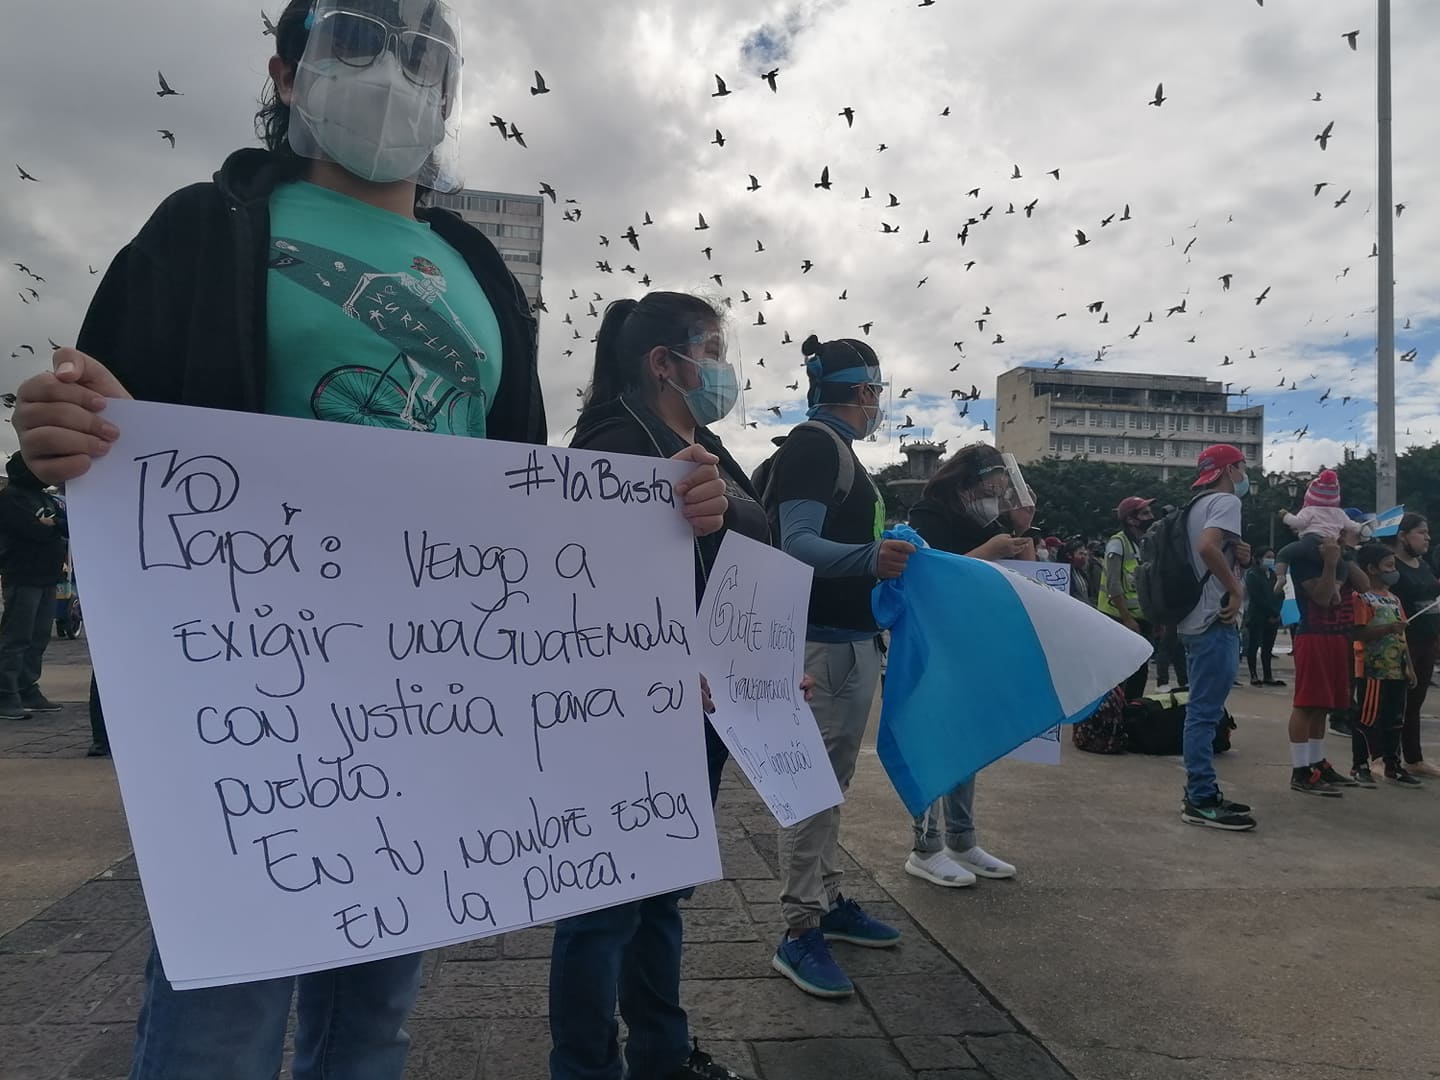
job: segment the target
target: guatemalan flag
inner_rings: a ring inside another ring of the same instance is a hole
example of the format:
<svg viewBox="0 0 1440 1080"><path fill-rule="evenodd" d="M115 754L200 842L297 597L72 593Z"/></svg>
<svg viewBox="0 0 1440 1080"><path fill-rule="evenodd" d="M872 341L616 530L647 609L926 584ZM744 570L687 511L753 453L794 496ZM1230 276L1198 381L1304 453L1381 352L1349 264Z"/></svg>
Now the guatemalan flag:
<svg viewBox="0 0 1440 1080"><path fill-rule="evenodd" d="M878 622L891 632L877 753L911 814L919 817L938 796L1037 735L1061 723L1072 723L1089 717L1107 693L1149 660L1152 650L1150 643L1084 603L993 564L928 548L915 531L902 524L884 535L916 545L903 576L877 585L871 601Z"/></svg>

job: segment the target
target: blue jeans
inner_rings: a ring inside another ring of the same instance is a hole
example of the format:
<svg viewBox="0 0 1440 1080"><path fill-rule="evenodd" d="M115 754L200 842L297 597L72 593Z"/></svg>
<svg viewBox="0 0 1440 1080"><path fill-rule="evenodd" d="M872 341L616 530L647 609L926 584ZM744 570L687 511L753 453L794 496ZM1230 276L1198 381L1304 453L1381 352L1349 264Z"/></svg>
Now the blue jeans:
<svg viewBox="0 0 1440 1080"><path fill-rule="evenodd" d="M1213 764L1214 742L1219 723L1223 716L1227 699L1239 670L1239 635L1237 627L1217 622L1201 633L1180 635L1188 659L1189 692L1183 741L1183 750L1186 773L1186 796L1193 803L1210 799L1219 793Z"/></svg>
<svg viewBox="0 0 1440 1080"><path fill-rule="evenodd" d="M617 1003L627 1026L626 1062L631 1080L659 1080L677 1070L690 1056L688 1019L679 1001L683 925L679 904L682 893L670 893L561 920L556 925L550 967L550 1080L619 1080L624 1075L618 1045Z"/></svg>
<svg viewBox="0 0 1440 1080"><path fill-rule="evenodd" d="M945 846L959 852L968 851L976 843L973 815L975 781L973 777L937 799L922 816L913 819L914 851L927 855L941 851L941 820L943 815Z"/></svg>
<svg viewBox="0 0 1440 1080"><path fill-rule="evenodd" d="M293 1071L294 1080L400 1080L411 1040L402 1027L418 995L423 954L412 954L298 976L177 992L166 979L158 952L153 947L146 969L146 994L139 1020L130 1080L271 1080L279 1074L292 995L296 995L297 1020Z"/></svg>

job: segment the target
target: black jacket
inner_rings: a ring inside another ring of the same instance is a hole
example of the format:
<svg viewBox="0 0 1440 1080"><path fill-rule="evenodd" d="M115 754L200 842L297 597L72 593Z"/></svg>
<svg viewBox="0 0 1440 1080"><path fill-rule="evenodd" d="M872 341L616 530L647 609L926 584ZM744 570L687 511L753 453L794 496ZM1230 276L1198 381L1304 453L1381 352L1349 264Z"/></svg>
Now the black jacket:
<svg viewBox="0 0 1440 1080"><path fill-rule="evenodd" d="M606 404L588 409L580 416L571 446L578 449L653 457L670 458L684 450L688 444L646 406L633 398L623 397ZM731 456L717 437L704 427L696 427L695 442L719 458L721 475L757 504L760 499L746 473ZM724 529L716 533L696 539L696 602L700 601L724 536Z"/></svg>
<svg viewBox="0 0 1440 1080"><path fill-rule="evenodd" d="M967 555L1004 529L998 522L988 527L981 526L966 515L936 499L923 497L909 512L908 522L932 548L956 554Z"/></svg>
<svg viewBox="0 0 1440 1080"><path fill-rule="evenodd" d="M297 166L260 149L243 149L230 155L212 182L192 185L170 195L110 265L87 313L76 347L104 363L136 399L249 412L263 412L266 398L267 252L270 238L269 197L277 185L297 178ZM546 429L537 364L537 327L520 286L489 239L450 211L428 208L416 214L464 258L495 311L502 337L502 375L487 421L488 437L512 442L545 443Z"/></svg>
<svg viewBox="0 0 1440 1080"><path fill-rule="evenodd" d="M64 579L63 568L67 552L68 527L65 512L56 499L50 496L19 455L15 453L5 465L9 482L0 495L0 577L7 586L52 586ZM53 520L54 524L42 524L42 517Z"/></svg>

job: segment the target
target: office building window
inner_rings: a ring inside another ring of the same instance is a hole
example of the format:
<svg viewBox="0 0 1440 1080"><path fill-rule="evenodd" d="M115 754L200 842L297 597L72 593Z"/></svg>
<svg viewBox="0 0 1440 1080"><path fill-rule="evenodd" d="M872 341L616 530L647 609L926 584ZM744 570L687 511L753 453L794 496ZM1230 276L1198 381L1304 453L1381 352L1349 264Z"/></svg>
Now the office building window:
<svg viewBox="0 0 1440 1080"><path fill-rule="evenodd" d="M490 213L498 213L502 207L499 199L487 197L470 195L464 197L467 210Z"/></svg>
<svg viewBox="0 0 1440 1080"><path fill-rule="evenodd" d="M504 211L508 214L526 216L540 216L542 212L540 203L511 201L507 200Z"/></svg>

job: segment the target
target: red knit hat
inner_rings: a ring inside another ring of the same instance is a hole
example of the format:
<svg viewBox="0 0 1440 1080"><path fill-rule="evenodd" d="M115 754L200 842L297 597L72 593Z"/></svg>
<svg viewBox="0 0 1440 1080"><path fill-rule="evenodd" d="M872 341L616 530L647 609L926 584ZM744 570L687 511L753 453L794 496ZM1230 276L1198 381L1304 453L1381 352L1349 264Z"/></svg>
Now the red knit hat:
<svg viewBox="0 0 1440 1080"><path fill-rule="evenodd" d="M1327 469L1320 472L1316 478L1308 485L1304 499L1304 506L1341 507L1341 490L1337 474L1332 470Z"/></svg>

